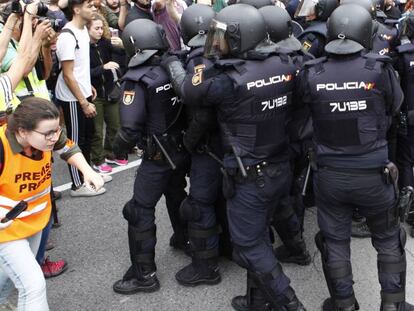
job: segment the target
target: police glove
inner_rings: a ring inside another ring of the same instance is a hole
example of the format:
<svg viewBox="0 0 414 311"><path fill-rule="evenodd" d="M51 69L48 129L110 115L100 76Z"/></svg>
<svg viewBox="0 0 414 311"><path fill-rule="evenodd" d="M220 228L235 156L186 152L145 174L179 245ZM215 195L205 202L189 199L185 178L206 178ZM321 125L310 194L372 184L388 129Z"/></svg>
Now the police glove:
<svg viewBox="0 0 414 311"><path fill-rule="evenodd" d="M175 61L176 61L180 62L178 57L176 55L172 55L168 53L164 53L161 58L161 62L160 64L162 68L168 71L169 65L171 63Z"/></svg>
<svg viewBox="0 0 414 311"><path fill-rule="evenodd" d="M114 154L117 159L127 159L128 157L128 151L132 148L134 147L135 143L128 139L126 134L119 130L115 137L112 144L112 149Z"/></svg>

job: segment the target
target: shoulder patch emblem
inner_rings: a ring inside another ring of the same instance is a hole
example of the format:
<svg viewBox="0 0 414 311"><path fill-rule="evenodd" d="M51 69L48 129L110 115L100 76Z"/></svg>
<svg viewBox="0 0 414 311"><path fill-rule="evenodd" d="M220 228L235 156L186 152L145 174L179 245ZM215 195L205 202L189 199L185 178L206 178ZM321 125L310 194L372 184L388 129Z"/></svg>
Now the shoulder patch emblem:
<svg viewBox="0 0 414 311"><path fill-rule="evenodd" d="M123 101L124 105L131 105L134 100L135 95L135 91L124 91L123 96Z"/></svg>
<svg viewBox="0 0 414 311"><path fill-rule="evenodd" d="M302 45L303 48L307 51L309 51L312 46L312 44L308 41L304 41Z"/></svg>
<svg viewBox="0 0 414 311"><path fill-rule="evenodd" d="M196 86L202 83L203 79L203 71L205 68L206 67L205 64L201 64L194 67L194 74L192 78L192 85L195 86Z"/></svg>

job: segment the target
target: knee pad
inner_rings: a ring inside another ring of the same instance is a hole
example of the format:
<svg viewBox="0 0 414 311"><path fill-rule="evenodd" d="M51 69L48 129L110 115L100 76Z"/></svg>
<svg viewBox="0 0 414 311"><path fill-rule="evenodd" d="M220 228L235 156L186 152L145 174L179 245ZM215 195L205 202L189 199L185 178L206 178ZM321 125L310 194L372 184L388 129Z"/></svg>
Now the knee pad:
<svg viewBox="0 0 414 311"><path fill-rule="evenodd" d="M124 219L126 219L130 224L134 224L136 223L138 219L138 215L137 211L138 207L135 203L134 199L129 200L124 206L123 211L122 211Z"/></svg>
<svg viewBox="0 0 414 311"><path fill-rule="evenodd" d="M194 222L198 221L200 219L201 215L199 207L195 204L192 204L192 202L191 198L187 197L182 202L180 208L180 215L183 220Z"/></svg>

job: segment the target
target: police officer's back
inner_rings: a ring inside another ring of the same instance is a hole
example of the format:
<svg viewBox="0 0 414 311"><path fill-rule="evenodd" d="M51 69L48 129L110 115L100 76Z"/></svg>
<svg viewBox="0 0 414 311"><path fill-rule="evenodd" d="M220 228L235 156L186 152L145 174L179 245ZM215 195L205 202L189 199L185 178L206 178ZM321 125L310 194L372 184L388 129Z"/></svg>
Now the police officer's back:
<svg viewBox="0 0 414 311"><path fill-rule="evenodd" d="M330 296L324 303L323 310L331 310L350 311L359 309L353 289L352 270L349 247L352 211L355 206L366 219L372 234L372 243L378 254L378 263L379 281L381 285L381 311L400 310L412 310L412 306L405 303L405 231L400 227L396 205L396 166L388 162L388 155L386 135L391 122L391 117L398 113L403 96L389 58L375 54L363 54L364 49L371 49L372 18L366 10L354 4L343 4L333 12L328 23L328 43L325 48L329 57L308 62L301 74L301 94L311 111L313 121L317 171L314 178L316 201L320 231L315 238L318 249L321 251L322 265Z"/></svg>

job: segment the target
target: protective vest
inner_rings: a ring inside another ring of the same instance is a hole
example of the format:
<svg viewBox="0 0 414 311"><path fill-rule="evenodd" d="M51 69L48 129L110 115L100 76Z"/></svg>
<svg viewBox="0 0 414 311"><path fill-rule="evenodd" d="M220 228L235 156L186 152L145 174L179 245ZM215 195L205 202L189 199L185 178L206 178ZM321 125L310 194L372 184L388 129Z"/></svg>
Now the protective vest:
<svg viewBox="0 0 414 311"><path fill-rule="evenodd" d="M10 241L26 238L42 230L47 224L50 218L51 208L50 192L51 190L51 152L43 152L43 156L41 160L34 160L19 153L14 155L5 133L7 127L3 125L0 129L0 138L3 144L4 150L4 168L1 175L0 182L0 209L10 210L22 200L28 202L28 208L17 217L9 227L1 231L0 236L0 243Z"/></svg>
<svg viewBox="0 0 414 311"><path fill-rule="evenodd" d="M181 111L182 107L181 101L175 93L166 72L159 66L142 66L129 69L122 79L123 99L120 110L121 114L122 126L128 127L132 129L136 129L135 127L138 123L145 124L144 132L147 136L152 134L161 135L166 133L179 132L184 128ZM137 116L136 111L130 111L136 109L145 111L145 115L138 116L139 122L135 119L131 120L128 115ZM141 94L143 89L135 87L138 85L146 90L145 94Z"/></svg>
<svg viewBox="0 0 414 311"><path fill-rule="evenodd" d="M410 43L396 47L399 54L399 72L401 79L401 86L403 90L404 94L404 101L401 110L405 112L414 111L414 44Z"/></svg>
<svg viewBox="0 0 414 311"><path fill-rule="evenodd" d="M298 36L298 40L302 42L302 46L304 50L310 53L316 57L324 56L324 47L326 43L327 35L327 29L326 22L316 21L318 22L314 22L308 27Z"/></svg>
<svg viewBox="0 0 414 311"><path fill-rule="evenodd" d="M398 39L398 29L394 28L387 27L380 23L378 23L378 29L376 34L373 39L372 52L381 55L389 55L395 51L396 46L396 42Z"/></svg>
<svg viewBox="0 0 414 311"><path fill-rule="evenodd" d="M305 66L307 75L306 80L308 87L311 105L314 131L314 139L316 143L318 155L330 154L347 155L359 155L368 153L387 145L386 134L390 124L390 117L386 115L386 103L381 88L384 62L390 58L373 54L368 54L349 60L328 58L323 58L308 62Z"/></svg>
<svg viewBox="0 0 414 311"><path fill-rule="evenodd" d="M276 156L287 148L287 136L285 129L288 115L292 102L292 94L294 87L294 78L296 74L296 68L291 58L282 54L278 56L272 56L262 61L256 60L245 60L233 59L218 61L215 65L223 68L234 84L234 101L220 106L218 118L223 134L222 138L225 152L231 152L233 146L237 156L264 160Z"/></svg>

